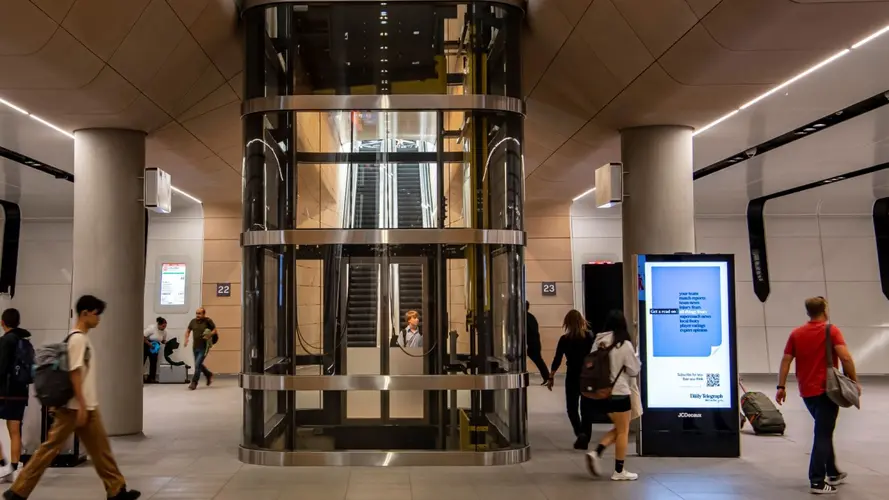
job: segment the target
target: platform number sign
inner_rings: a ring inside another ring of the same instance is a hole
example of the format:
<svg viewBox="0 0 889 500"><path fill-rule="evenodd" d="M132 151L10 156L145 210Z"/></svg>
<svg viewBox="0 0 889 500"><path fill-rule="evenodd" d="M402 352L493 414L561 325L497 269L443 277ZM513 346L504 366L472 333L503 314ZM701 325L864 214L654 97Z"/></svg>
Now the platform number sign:
<svg viewBox="0 0 889 500"><path fill-rule="evenodd" d="M556 282L542 282L542 296L556 296Z"/></svg>
<svg viewBox="0 0 889 500"><path fill-rule="evenodd" d="M217 283L216 288L216 297L231 297L231 283Z"/></svg>

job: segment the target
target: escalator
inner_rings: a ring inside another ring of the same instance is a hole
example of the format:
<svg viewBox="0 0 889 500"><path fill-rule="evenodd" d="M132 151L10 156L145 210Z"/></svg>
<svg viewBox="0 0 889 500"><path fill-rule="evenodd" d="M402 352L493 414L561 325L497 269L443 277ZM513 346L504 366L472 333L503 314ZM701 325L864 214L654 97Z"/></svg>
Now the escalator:
<svg viewBox="0 0 889 500"><path fill-rule="evenodd" d="M422 185L420 164L400 164L397 168L397 219L399 228L424 228L423 218ZM411 310L423 312L423 283L422 266L418 264L407 264L403 263L398 265L399 319L403 322L406 313ZM421 315L421 327L424 320ZM401 323L401 328L407 326Z"/></svg>
<svg viewBox="0 0 889 500"><path fill-rule="evenodd" d="M378 287L379 281L378 264L350 264L348 268L348 290L346 320L346 337L347 347L377 347L378 305ZM375 229L379 227L380 194L380 170L378 166L364 164L355 166L357 170L354 190L352 228L361 229Z"/></svg>
<svg viewBox="0 0 889 500"><path fill-rule="evenodd" d="M381 229L381 220L391 221L384 226L405 229L428 227L429 217L424 217L427 210L423 199L428 196L421 165L405 163L390 166L395 170L394 180L391 175L380 175L383 170L379 165L363 164L355 165L354 187L351 194L354 213L347 227L358 229ZM378 264L353 263L349 265L346 320L347 347L376 347L381 303L379 301L380 268ZM393 318L393 331L398 331L405 327L404 318L406 311L413 310L420 312L421 326L423 322L423 268L421 263L401 263L397 264L397 274L392 277L392 292L397 294L397 318ZM359 152L379 152L384 144L381 140L362 141ZM397 152L415 152L419 150L415 141L398 141ZM394 214L380 213L395 207ZM385 200L381 198L381 193L388 193Z"/></svg>

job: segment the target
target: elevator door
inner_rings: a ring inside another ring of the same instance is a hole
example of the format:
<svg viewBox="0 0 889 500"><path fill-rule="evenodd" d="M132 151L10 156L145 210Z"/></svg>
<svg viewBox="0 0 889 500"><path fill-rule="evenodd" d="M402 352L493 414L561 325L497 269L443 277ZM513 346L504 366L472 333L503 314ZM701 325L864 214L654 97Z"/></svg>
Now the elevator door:
<svg viewBox="0 0 889 500"><path fill-rule="evenodd" d="M340 316L346 318L346 347L344 359L344 373L352 375L422 375L427 373L426 353L432 347L427 339L435 338L424 330L429 307L427 261L418 257L382 257L354 259L344 263L343 284L347 296ZM427 421L427 406L423 391L349 391L344 394L344 423L421 424ZM419 316L420 341L409 342L404 334L407 315L414 310Z"/></svg>

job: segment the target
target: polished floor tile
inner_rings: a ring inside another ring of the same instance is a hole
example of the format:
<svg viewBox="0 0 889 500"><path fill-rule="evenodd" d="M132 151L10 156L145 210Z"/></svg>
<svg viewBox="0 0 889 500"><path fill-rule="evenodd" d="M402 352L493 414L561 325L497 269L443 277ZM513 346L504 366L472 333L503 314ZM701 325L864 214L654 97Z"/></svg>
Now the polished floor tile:
<svg viewBox="0 0 889 500"><path fill-rule="evenodd" d="M146 499L157 500L562 500L569 498L607 500L792 500L809 498L806 477L813 424L801 401L794 396L782 410L789 425L785 436L770 437L742 434L743 457L739 459L695 459L628 457L627 468L640 474L639 482L617 483L587 476L582 453L572 450L573 437L564 414L563 392L533 386L529 391L532 461L520 465L490 468L431 467L379 468L274 468L241 464L237 458L241 421L241 397L235 379L221 379L211 388L190 392L179 386L146 386L145 391L145 436L112 439L115 453L131 487L142 490ZM838 464L851 475L837 499L884 500L889 490L889 427L884 416L889 414L889 379L866 380L862 410L842 411L836 437ZM105 498L101 485L89 464L75 469L50 469L31 498L35 500L81 500ZM746 385L771 393L774 377L746 377ZM614 458L612 450L606 453L605 464L610 467Z"/></svg>

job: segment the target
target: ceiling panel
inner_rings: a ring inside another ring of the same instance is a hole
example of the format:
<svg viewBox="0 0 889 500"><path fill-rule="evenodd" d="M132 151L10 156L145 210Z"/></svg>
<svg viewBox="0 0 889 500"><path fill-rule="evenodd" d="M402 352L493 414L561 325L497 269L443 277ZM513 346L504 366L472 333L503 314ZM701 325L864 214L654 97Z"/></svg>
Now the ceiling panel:
<svg viewBox="0 0 889 500"><path fill-rule="evenodd" d="M107 61L111 58L149 3L149 0L78 0L73 5L62 23L62 27L78 39L95 54Z"/></svg>
<svg viewBox="0 0 889 500"><path fill-rule="evenodd" d="M38 51L50 38L57 28L57 24L43 12L32 3L27 0L3 0L0 4L0 56L27 55Z"/></svg>

